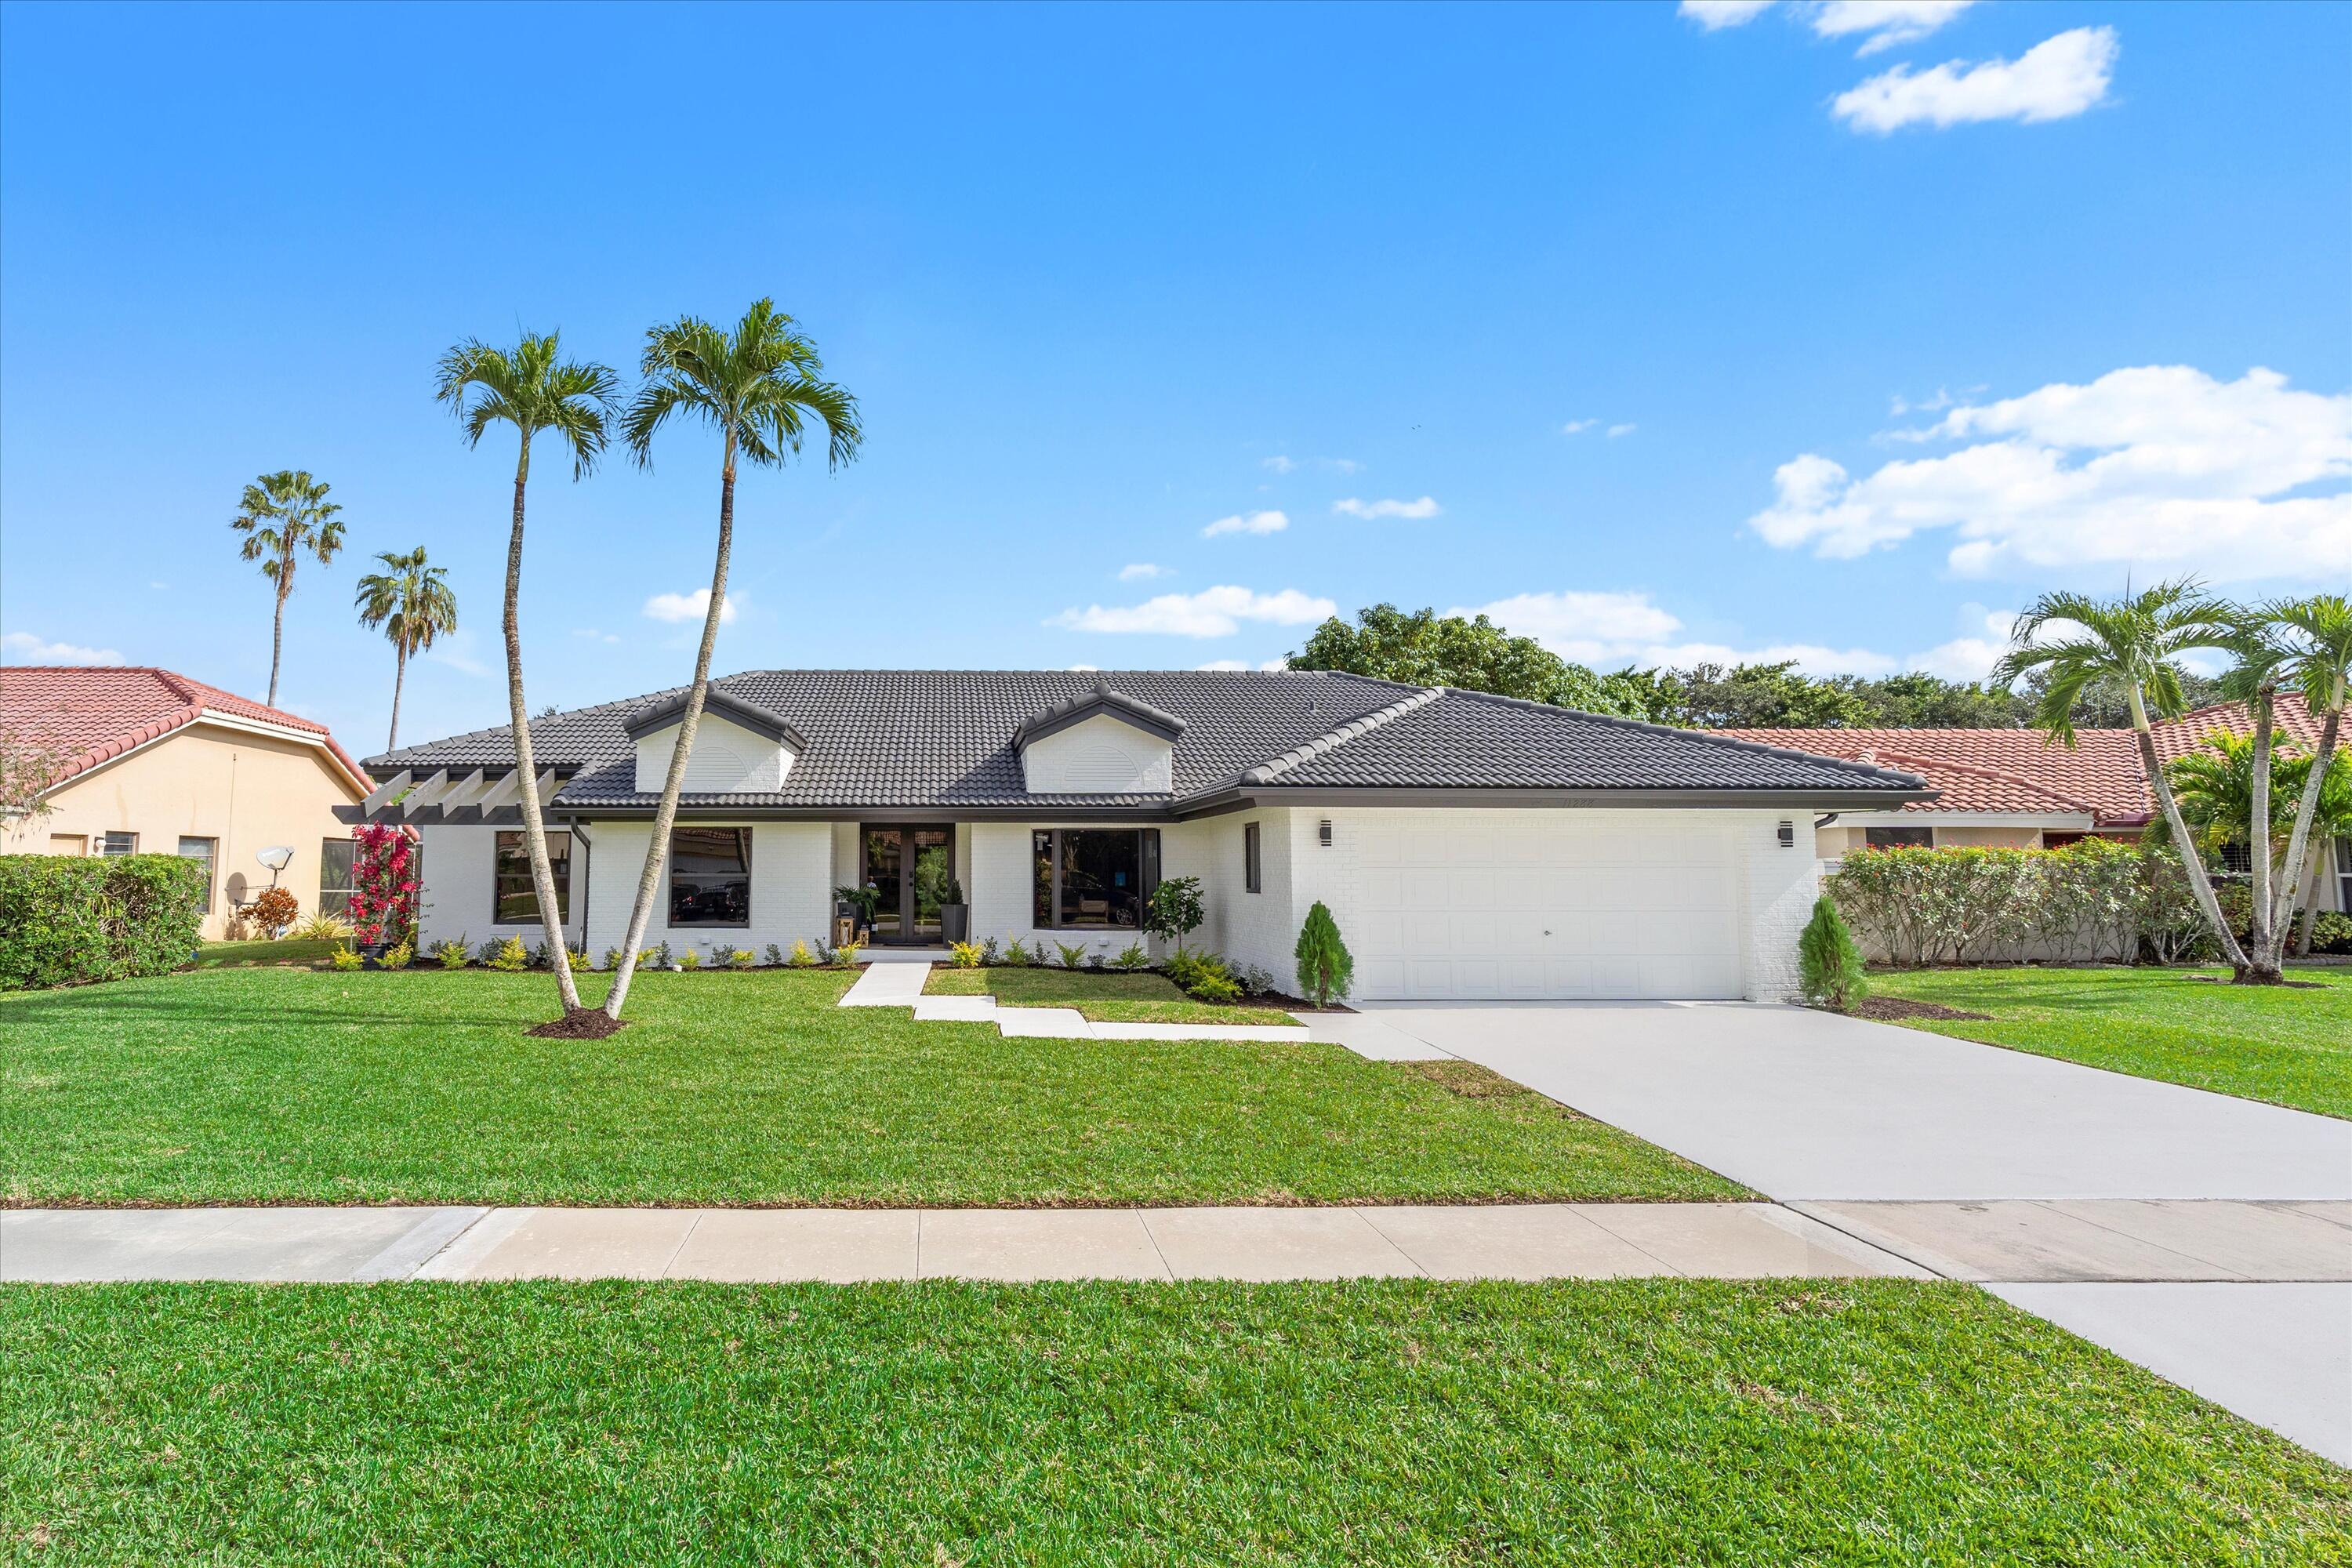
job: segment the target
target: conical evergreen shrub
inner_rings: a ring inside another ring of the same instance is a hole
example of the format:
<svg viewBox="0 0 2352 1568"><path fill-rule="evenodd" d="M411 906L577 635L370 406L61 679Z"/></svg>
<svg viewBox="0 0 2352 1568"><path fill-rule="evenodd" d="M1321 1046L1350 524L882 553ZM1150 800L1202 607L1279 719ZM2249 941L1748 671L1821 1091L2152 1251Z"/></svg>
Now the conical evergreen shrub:
<svg viewBox="0 0 2352 1568"><path fill-rule="evenodd" d="M1843 1012L1867 992L1863 956L1832 899L1824 894L1817 899L1811 918L1800 938L1801 986L1808 1000Z"/></svg>
<svg viewBox="0 0 2352 1568"><path fill-rule="evenodd" d="M1319 1006L1328 1006L1333 1000L1346 998L1352 987L1352 958L1327 906L1318 900L1312 906L1303 924L1295 950L1297 977L1301 996Z"/></svg>

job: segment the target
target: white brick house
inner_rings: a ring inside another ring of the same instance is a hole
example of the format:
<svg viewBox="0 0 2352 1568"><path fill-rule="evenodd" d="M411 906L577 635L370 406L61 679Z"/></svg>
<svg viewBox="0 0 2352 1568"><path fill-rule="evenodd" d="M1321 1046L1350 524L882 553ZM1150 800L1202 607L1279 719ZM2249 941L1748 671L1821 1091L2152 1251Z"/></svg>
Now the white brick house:
<svg viewBox="0 0 2352 1568"><path fill-rule="evenodd" d="M1192 942L1291 984L1296 935L1315 901L1329 907L1356 958L1362 998L1786 998L1795 987L1795 941L1815 895L1814 816L1897 807L1927 793L1917 777L1863 763L1455 690L1414 688L1328 672L754 671L714 682L692 756L650 943L718 950L827 941L840 888L873 889L877 943L936 947L961 890L971 940L1074 944L1109 953L1139 940L1139 909L1159 879L1201 878L1208 919ZM621 940L684 700L675 691L551 716L532 723L567 933L594 959ZM425 941L540 936L520 839L511 746L502 727L388 753L366 764L380 787L352 817L404 822L423 837Z"/></svg>

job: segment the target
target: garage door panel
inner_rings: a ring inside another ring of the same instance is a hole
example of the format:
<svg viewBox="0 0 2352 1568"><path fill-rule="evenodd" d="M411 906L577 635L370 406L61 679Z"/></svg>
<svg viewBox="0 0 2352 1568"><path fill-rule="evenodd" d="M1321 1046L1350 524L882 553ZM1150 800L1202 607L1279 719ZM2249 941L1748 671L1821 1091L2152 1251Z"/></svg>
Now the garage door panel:
<svg viewBox="0 0 2352 1568"><path fill-rule="evenodd" d="M1686 998L1738 996L1743 983L1736 836L1718 823L1681 825L1664 821L1623 826L1552 816L1516 827L1485 822L1362 830L1353 836L1363 931L1360 989L1367 997L1457 999L1570 997Z"/></svg>

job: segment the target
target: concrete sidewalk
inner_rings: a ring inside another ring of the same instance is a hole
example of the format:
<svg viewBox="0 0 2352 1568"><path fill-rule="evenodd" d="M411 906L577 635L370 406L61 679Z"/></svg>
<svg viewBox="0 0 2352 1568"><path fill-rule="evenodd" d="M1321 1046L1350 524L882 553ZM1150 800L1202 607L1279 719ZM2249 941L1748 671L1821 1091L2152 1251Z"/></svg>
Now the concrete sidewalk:
<svg viewBox="0 0 2352 1568"><path fill-rule="evenodd" d="M26 1210L0 1212L0 1281L56 1283L144 1279L329 1282L406 1279L625 1279L858 1282L946 1278L1008 1281L1095 1279L1275 1280L1421 1276L1444 1279L1655 1277L1931 1277L1928 1270L1822 1222L1768 1203L1034 1209L281 1208L154 1210Z"/></svg>
<svg viewBox="0 0 2352 1568"><path fill-rule="evenodd" d="M846 1007L908 1006L917 1021L945 1021L994 1024L1005 1037L1090 1039L1306 1042L1313 1037L1293 1016L1267 1008L1268 1025L1255 1026L1095 1021L1071 1007L1000 1005L993 995L929 995L924 993L931 965L927 960L895 957L871 961L836 1005Z"/></svg>

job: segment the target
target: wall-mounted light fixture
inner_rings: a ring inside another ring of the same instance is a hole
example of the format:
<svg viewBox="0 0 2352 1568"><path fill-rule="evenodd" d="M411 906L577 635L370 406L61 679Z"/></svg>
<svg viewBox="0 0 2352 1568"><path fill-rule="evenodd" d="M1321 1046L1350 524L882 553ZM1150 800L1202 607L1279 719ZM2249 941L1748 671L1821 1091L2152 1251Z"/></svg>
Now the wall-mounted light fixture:
<svg viewBox="0 0 2352 1568"><path fill-rule="evenodd" d="M1783 820L1779 823L1777 833L1778 840L1781 847L1793 847L1795 843L1794 826L1791 821Z"/></svg>
<svg viewBox="0 0 2352 1568"><path fill-rule="evenodd" d="M1318 822L1318 842L1321 847L1330 847L1333 843L1333 825L1330 819L1325 818Z"/></svg>

